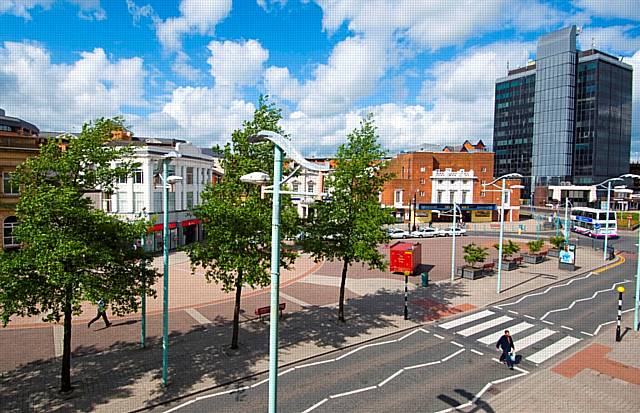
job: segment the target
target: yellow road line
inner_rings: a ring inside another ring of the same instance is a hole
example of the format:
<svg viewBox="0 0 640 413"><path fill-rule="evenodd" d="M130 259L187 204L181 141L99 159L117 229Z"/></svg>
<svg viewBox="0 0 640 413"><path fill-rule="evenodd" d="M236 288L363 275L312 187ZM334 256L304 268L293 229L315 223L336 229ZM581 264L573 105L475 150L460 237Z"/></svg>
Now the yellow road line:
<svg viewBox="0 0 640 413"><path fill-rule="evenodd" d="M622 255L618 255L619 260L613 263L595 270L593 271L594 273L599 274L603 272L616 267L623 264L626 260L625 259Z"/></svg>

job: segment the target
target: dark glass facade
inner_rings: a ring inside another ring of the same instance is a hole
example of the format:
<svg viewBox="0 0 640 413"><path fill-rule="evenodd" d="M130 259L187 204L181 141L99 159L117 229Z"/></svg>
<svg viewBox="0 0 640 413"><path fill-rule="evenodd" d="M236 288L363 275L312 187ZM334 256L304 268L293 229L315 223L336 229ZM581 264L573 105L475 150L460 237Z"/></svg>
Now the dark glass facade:
<svg viewBox="0 0 640 413"><path fill-rule="evenodd" d="M576 185L591 185L628 172L631 140L632 86L632 67L607 54L596 50L575 51L576 30L572 27L542 37L538 45L538 59L535 64L509 71L508 76L497 80L495 91L494 130L493 148L496 154L494 170L495 176L516 172L526 176L523 183L527 188L521 192L524 199L530 198L532 182L530 177L535 176L536 185L547 186L569 181Z"/></svg>

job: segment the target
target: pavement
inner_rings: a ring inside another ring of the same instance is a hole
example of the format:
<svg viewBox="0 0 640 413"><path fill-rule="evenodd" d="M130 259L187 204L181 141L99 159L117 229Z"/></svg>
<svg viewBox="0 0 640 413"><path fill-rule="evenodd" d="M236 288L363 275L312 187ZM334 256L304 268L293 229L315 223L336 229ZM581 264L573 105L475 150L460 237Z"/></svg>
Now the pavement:
<svg viewBox="0 0 640 413"><path fill-rule="evenodd" d="M268 290L246 291L243 300L244 315L240 333L240 350L229 350L231 298L184 270L172 276L178 290L170 293L171 300L170 383L166 389L160 386L160 318L158 300L150 300L148 320L148 348L139 348L139 315L114 319L114 327L88 330L82 326L92 314L92 307L87 303L87 316L78 320L75 328L72 378L76 389L67 399L56 394L59 383L59 360L56 356L56 326L38 324L37 320L17 320L17 327L0 330L0 346L3 350L0 403L0 411L134 411L252 377L259 377L268 367L268 321L258 321L252 316L255 306L268 305ZM431 321L484 307L496 301L496 277L449 282L450 252L446 239L421 240L424 261L431 263L431 287L418 288L419 280L412 277L409 305L411 320L402 320L402 277L357 266L350 269L347 287L346 324L337 323L335 307L341 263L313 263L309 257L303 257L296 269L283 275L282 297L287 303L287 310L281 323L280 342L280 363L288 365L389 335L401 334ZM558 271L556 262L548 261L542 264L527 266L515 271L503 272L501 301L539 288L560 282L577 274ZM585 248L577 252L578 273L586 274L603 264L599 254ZM491 244L496 241L482 237L461 237L459 245L470 242ZM172 258L176 266L186 263L177 253ZM167 408L157 407L158 412Z"/></svg>

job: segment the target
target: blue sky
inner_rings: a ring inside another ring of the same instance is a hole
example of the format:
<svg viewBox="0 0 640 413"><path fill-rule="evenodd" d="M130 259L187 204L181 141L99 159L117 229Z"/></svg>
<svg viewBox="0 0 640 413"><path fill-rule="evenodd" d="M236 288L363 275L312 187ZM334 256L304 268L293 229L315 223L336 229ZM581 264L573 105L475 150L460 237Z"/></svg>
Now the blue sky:
<svg viewBox="0 0 640 413"><path fill-rule="evenodd" d="M203 147L226 142L242 121L251 117L259 94L268 94L283 111L282 125L306 156L331 155L366 112L374 113L383 145L392 152L416 148L422 144L460 143L465 139L491 140L493 124L493 88L495 79L505 75L507 67L521 66L534 56L536 39L542 34L572 24L584 27L578 43L581 49L595 47L619 56L637 68L634 77L634 146L640 139L640 9L633 0L516 1L506 0L469 1L373 0L189 0L173 1L119 0L0 0L0 105L8 114L33 122L43 130L74 131L95 117L123 115L136 135L187 139Z"/></svg>

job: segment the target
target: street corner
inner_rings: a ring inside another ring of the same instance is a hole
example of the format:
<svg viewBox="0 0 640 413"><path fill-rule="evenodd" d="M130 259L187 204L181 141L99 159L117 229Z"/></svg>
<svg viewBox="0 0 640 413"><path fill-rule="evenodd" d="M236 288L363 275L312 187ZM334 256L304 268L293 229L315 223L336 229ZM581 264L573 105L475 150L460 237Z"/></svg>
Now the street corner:
<svg viewBox="0 0 640 413"><path fill-rule="evenodd" d="M640 368L624 364L611 358L610 354L614 348L597 343L593 343L567 359L553 367L552 371L565 377L571 380L584 370L590 370L622 381L640 386Z"/></svg>
<svg viewBox="0 0 640 413"><path fill-rule="evenodd" d="M465 303L453 306L433 299L425 298L420 298L418 299L411 300L410 305L418 310L419 314L418 317L421 321L426 322L434 321L454 315L474 310L478 307L468 303Z"/></svg>

